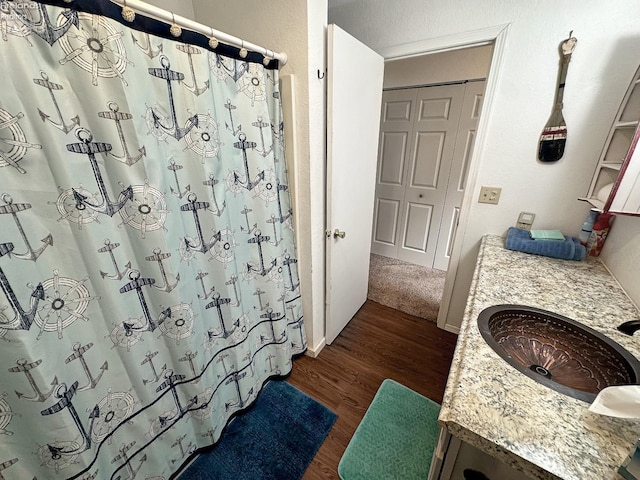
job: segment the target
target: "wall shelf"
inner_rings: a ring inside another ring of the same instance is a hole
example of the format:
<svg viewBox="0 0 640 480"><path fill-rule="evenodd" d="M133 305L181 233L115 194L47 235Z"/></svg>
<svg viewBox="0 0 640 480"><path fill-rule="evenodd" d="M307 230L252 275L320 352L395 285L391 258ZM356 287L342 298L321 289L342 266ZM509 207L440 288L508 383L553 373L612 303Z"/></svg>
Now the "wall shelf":
<svg viewBox="0 0 640 480"><path fill-rule="evenodd" d="M616 188L611 188L620 180L621 170L627 158L633 150L632 145L640 120L640 67L635 73L622 101L607 137L586 196L578 199L589 202L595 208L601 211L612 203L612 195L616 193Z"/></svg>
<svg viewBox="0 0 640 480"><path fill-rule="evenodd" d="M591 204L593 208L601 212L604 208L604 202L601 201L596 198L579 197L578 200L583 201L585 201Z"/></svg>

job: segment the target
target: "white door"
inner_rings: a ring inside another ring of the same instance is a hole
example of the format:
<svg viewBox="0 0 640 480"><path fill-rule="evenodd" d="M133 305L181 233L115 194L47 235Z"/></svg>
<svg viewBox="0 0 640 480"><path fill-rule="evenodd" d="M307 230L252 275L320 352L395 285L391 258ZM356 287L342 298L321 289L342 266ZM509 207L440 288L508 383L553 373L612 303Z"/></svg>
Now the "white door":
<svg viewBox="0 0 640 480"><path fill-rule="evenodd" d="M373 253L400 259L415 264L446 270L467 172L466 166L470 153L477 120L472 100L476 99L475 93L484 89L484 82L387 91L383 94L379 153L372 246Z"/></svg>
<svg viewBox="0 0 640 480"><path fill-rule="evenodd" d="M367 295L378 141L384 62L382 57L335 25L328 25L327 112L327 211L326 228L328 233L326 245L326 343L330 345L366 300ZM333 233L344 232L344 238Z"/></svg>
<svg viewBox="0 0 640 480"><path fill-rule="evenodd" d="M461 207L468 174L468 170L475 141L477 127L482 108L486 81L478 81L465 83L464 95L453 158L450 170L440 229L438 236L433 268L443 270L447 270L451 255Z"/></svg>
<svg viewBox="0 0 640 480"><path fill-rule="evenodd" d="M397 258L401 228L400 223L402 215L406 184L405 179L406 163L410 156L409 152L413 137L415 116L415 106L417 91L413 90L396 90L383 92L380 125L380 134L375 195L373 235L372 236L372 252L387 257Z"/></svg>

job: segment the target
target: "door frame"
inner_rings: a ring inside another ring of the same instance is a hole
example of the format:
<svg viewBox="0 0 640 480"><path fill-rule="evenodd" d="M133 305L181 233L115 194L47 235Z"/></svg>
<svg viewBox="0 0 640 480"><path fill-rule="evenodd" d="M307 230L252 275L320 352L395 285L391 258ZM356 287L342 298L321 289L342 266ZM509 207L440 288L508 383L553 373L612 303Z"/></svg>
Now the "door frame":
<svg viewBox="0 0 640 480"><path fill-rule="evenodd" d="M492 27L395 46L379 50L385 61L396 60L433 53L438 53L493 43L493 51L489 71L486 82L483 110L478 123L477 135L472 152L467 177L467 182L462 201L458 226L454 239L452 252L445 280L444 290L437 321L437 326L453 333L459 333L459 326L447 323L449 307L452 299L455 281L460 261L462 246L475 190L480 161L483 155L484 146L495 95L501 75L507 35L511 24L505 24Z"/></svg>

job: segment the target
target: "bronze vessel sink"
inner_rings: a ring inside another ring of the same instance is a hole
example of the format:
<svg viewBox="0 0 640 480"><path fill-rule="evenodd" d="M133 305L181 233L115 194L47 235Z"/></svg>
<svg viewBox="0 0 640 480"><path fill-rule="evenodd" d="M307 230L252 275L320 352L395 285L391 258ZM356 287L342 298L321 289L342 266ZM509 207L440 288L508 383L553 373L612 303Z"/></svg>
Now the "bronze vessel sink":
<svg viewBox="0 0 640 480"><path fill-rule="evenodd" d="M493 350L517 370L542 384L559 392L587 402L592 402L599 391L608 386L638 384L640 379L640 362L629 352L617 343L596 331L569 318L548 311L521 305L496 305L483 310L478 317L478 327L484 339Z"/></svg>

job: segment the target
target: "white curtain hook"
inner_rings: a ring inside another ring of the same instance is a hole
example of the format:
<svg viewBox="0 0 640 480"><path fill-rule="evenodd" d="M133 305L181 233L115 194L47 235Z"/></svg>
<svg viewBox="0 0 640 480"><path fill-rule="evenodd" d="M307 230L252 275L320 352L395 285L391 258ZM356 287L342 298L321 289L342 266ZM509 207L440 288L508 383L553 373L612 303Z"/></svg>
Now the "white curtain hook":
<svg viewBox="0 0 640 480"><path fill-rule="evenodd" d="M245 41L241 40L241 47L239 52L239 56L244 59L245 58L247 57L248 53L247 49L244 46L244 42Z"/></svg>
<svg viewBox="0 0 640 480"><path fill-rule="evenodd" d="M126 4L126 0L124 0L124 4L121 13L124 20L128 22L133 22L135 18L135 12L132 8L127 6Z"/></svg>
<svg viewBox="0 0 640 480"><path fill-rule="evenodd" d="M178 25L176 24L175 20L175 16L173 12L171 12L172 18L172 24L170 27L170 32L172 36L176 37L180 37L182 33L182 28Z"/></svg>
<svg viewBox="0 0 640 480"><path fill-rule="evenodd" d="M213 49L217 48L219 44L219 43L218 39L214 36L213 28L211 26L211 36L209 39L209 46Z"/></svg>
<svg viewBox="0 0 640 480"><path fill-rule="evenodd" d="M264 66L268 66L271 60L271 56L269 55L270 51L269 50L265 48L265 51L263 60L263 64Z"/></svg>

